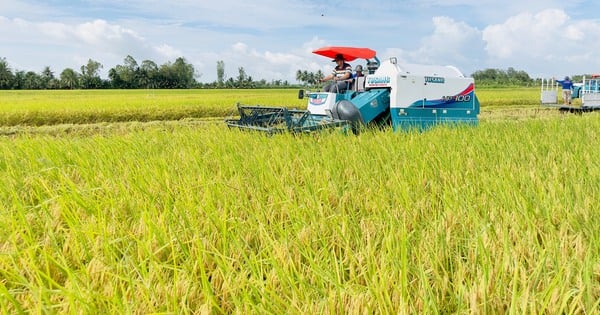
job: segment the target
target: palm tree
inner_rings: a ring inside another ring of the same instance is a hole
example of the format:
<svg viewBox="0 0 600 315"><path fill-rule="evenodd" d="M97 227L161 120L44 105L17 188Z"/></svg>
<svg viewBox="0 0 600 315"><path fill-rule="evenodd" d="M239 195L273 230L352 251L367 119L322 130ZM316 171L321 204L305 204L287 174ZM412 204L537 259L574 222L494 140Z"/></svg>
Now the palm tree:
<svg viewBox="0 0 600 315"><path fill-rule="evenodd" d="M6 62L5 58L1 58L0 61L0 89L9 89L11 88L13 84L14 76L7 62Z"/></svg>
<svg viewBox="0 0 600 315"><path fill-rule="evenodd" d="M41 84L42 84L41 88L46 89L52 89L56 88L57 83L54 74L51 70L49 66L46 66L42 72L41 75Z"/></svg>
<svg viewBox="0 0 600 315"><path fill-rule="evenodd" d="M66 68L61 72L60 79L60 83L61 87L66 88L73 89L78 87L78 84L79 80L78 75L74 70L70 68Z"/></svg>

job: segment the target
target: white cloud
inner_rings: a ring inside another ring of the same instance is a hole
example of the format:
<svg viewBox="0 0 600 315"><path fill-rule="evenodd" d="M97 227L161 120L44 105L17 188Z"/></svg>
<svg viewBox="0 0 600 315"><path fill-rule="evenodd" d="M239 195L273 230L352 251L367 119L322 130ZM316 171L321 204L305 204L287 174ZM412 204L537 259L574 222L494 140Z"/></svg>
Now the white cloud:
<svg viewBox="0 0 600 315"><path fill-rule="evenodd" d="M174 59L179 57L183 57L183 53L179 50L171 46L166 44L162 44L155 47L154 48L158 53L158 54L166 57L169 59Z"/></svg>
<svg viewBox="0 0 600 315"><path fill-rule="evenodd" d="M53 47L39 56L31 58L39 52L30 50L17 55L9 56L8 60L17 70L37 70L42 68L41 64L50 66L59 72L67 67L76 69L90 58L104 64L103 73L121 62L128 54L139 60L146 59L155 61L159 64L183 56L182 51L168 44L151 42L132 29L100 19L79 23L70 24L57 22L37 22L16 18L10 19L0 16L0 34L3 42L11 43L15 46L27 47L34 45ZM17 59L16 63L12 64L11 58ZM32 64L37 64L35 68L31 68Z"/></svg>
<svg viewBox="0 0 600 315"><path fill-rule="evenodd" d="M108 44L108 46L112 46L111 43L121 43L130 42L143 43L145 40L134 31L129 29L126 29L118 25L112 25L104 20L94 20L94 21L81 24L76 27L74 31L74 34L83 41L94 45L101 46Z"/></svg>
<svg viewBox="0 0 600 315"><path fill-rule="evenodd" d="M232 46L233 53L234 52L236 53L247 54L248 48L249 47L245 44L240 42L236 43Z"/></svg>
<svg viewBox="0 0 600 315"><path fill-rule="evenodd" d="M487 26L483 31L483 38L486 43L485 50L488 54L490 63L525 68L533 76L546 73L583 74L597 72L600 65L600 60L591 52L600 50L600 35L597 31L600 27L600 23L593 20L574 20L562 10L556 9L546 9L534 14L526 12L508 18L504 23Z"/></svg>
<svg viewBox="0 0 600 315"><path fill-rule="evenodd" d="M483 39L487 42L486 49L487 53L492 57L509 58L517 54L522 54L538 56L546 55L549 49L554 45L559 46L561 40L565 33L563 29L569 18L563 11L555 9L548 9L536 14L524 13L515 16L508 19L502 24L490 25L483 30Z"/></svg>
<svg viewBox="0 0 600 315"><path fill-rule="evenodd" d="M481 31L461 21L457 21L452 18L444 16L436 16L431 19L433 27L432 33L421 40L418 47L413 50L409 50L401 48L389 48L377 54L382 58L397 57L400 62L409 63L451 65L458 67L463 73L467 74L477 70L476 65L481 63L484 44L482 37Z"/></svg>
<svg viewBox="0 0 600 315"><path fill-rule="evenodd" d="M429 61L434 63L441 60L452 61L462 63L467 62L476 55L478 55L481 42L481 32L475 28L461 21L456 21L449 17L441 16L432 18L434 29L433 34L423 39L421 46L412 58L426 57Z"/></svg>
<svg viewBox="0 0 600 315"><path fill-rule="evenodd" d="M9 47L1 52L13 69L40 71L46 64L59 71L67 67L77 69L90 58L101 62L107 70L122 62L128 54L138 61L148 59L160 64L182 57L195 66L197 71L203 73L202 82L216 80L216 61L224 60L228 76L235 76L240 66L256 80L294 80L297 69L328 72L333 66L329 59L310 53L316 48L331 45L369 47L376 50L380 59L394 56L405 62L455 65L466 74L486 68L502 68L513 67L530 72L567 72L571 74L600 71L600 62L594 52L600 48L600 35L595 32L600 25L595 15L600 2L578 0L565 3L554 0L508 1L477 0L409 0L405 1L381 0L375 8L372 3L356 0L326 2L313 0L255 0L252 4L239 0L225 0L218 2L186 0L166 2L155 0L132 0L47 1L21 0L0 2L0 48Z"/></svg>

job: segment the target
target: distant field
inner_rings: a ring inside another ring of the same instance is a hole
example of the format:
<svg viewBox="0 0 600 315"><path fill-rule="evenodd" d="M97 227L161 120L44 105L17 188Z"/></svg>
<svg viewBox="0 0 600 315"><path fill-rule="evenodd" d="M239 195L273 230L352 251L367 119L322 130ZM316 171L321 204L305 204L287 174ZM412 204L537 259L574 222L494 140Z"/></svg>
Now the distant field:
<svg viewBox="0 0 600 315"><path fill-rule="evenodd" d="M297 90L92 90L58 91L0 91L0 125L8 126L17 125L48 125L66 123L123 122L132 121L175 120L186 118L199 118L222 117L232 114L236 103L287 106L296 107L305 106L305 102L297 100Z"/></svg>
<svg viewBox="0 0 600 315"><path fill-rule="evenodd" d="M252 105L284 106L302 108L306 108L306 100L297 99L297 90L291 89L267 90L110 90L24 91L0 91L0 126L32 125L79 124L106 122L116 122L170 120L178 120L188 118L221 118L234 114L236 102ZM535 88L522 88L518 89L482 89L476 90L483 109L482 119L486 119L486 113L495 110L512 110L516 109L535 110L539 109L539 90Z"/></svg>
<svg viewBox="0 0 600 315"><path fill-rule="evenodd" d="M227 129L221 119L234 111L236 103L305 106L293 90L77 91L0 92L0 314L38 313L47 314L492 314L599 314L600 308L600 114L571 115L538 106L538 89L480 89L478 93L482 106L481 123L476 127L437 127L422 133L372 129L353 137L336 131L310 135L279 135L270 137Z"/></svg>

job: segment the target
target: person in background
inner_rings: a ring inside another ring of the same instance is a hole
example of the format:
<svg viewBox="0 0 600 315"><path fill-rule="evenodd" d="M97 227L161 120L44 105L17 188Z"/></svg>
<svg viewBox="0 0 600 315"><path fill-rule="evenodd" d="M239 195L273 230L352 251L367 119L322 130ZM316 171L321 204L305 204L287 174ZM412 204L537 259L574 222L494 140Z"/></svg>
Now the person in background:
<svg viewBox="0 0 600 315"><path fill-rule="evenodd" d="M563 101L564 105L571 105L573 84L569 77L567 76L562 80L557 80L555 81L562 85L562 89Z"/></svg>
<svg viewBox="0 0 600 315"><path fill-rule="evenodd" d="M364 76L363 71L363 67L361 65L357 65L355 69L355 73L353 73L352 78L361 77L363 77Z"/></svg>
<svg viewBox="0 0 600 315"><path fill-rule="evenodd" d="M352 75L352 79L350 80L352 85L353 90L358 91L364 91L365 80L364 77L363 68L361 65L357 65L355 69L355 71ZM357 79L361 77L363 77L363 79Z"/></svg>
<svg viewBox="0 0 600 315"><path fill-rule="evenodd" d="M336 62L336 66L331 74L320 80L321 82L328 81L333 81L326 85L323 89L324 92L342 93L348 89L348 84L347 80L351 79L352 73L352 69L351 65L345 62L343 55L339 54L331 61Z"/></svg>

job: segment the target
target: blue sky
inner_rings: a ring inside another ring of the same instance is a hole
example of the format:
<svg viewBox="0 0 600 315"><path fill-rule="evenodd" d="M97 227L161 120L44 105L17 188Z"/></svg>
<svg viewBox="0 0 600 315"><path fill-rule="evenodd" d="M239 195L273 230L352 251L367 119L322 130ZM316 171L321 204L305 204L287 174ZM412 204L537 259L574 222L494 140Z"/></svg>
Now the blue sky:
<svg viewBox="0 0 600 315"><path fill-rule="evenodd" d="M129 54L140 63L147 59L162 64L183 57L196 68L201 83L216 80L216 62L223 59L227 77L235 77L240 66L255 79L294 81L297 69L330 71L333 65L328 59L310 53L314 49L329 45L367 47L376 50L379 58L397 57L400 62L445 65L454 65L467 75L488 68L525 70L533 77L548 77L600 72L600 2L588 0L561 1L547 0L492 1L488 0L385 0L373 1L339 0L318 1L314 0L220 0L216 1L198 0L159 1L155 0L3 0L0 4L0 58L5 58L12 69L41 72L46 65L58 76L64 68L80 69L90 58L103 64L102 77Z"/></svg>

